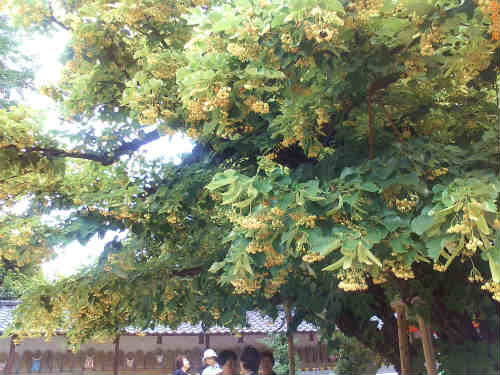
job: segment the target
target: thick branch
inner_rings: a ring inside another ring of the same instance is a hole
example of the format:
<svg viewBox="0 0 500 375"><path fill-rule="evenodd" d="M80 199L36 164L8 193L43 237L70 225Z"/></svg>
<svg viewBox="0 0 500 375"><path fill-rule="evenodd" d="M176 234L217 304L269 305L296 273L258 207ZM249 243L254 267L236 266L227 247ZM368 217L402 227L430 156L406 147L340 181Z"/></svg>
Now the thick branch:
<svg viewBox="0 0 500 375"><path fill-rule="evenodd" d="M200 267L195 267L193 268L180 270L171 272L171 275L176 276L195 276L202 272L203 268L204 267L198 266Z"/></svg>
<svg viewBox="0 0 500 375"><path fill-rule="evenodd" d="M109 153L104 154L96 153L83 153L72 151L67 151L55 148L36 147L26 148L26 152L38 152L42 153L46 156L57 157L64 157L84 159L98 162L105 166L110 165L117 161L121 156L133 153L143 146L160 138L160 134L156 129L143 137L123 144L115 150Z"/></svg>

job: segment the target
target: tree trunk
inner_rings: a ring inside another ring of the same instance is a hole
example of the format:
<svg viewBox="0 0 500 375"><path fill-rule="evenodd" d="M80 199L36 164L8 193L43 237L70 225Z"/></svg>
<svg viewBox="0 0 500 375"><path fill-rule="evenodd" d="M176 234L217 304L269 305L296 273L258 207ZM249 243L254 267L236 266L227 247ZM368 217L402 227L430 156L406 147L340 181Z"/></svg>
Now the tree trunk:
<svg viewBox="0 0 500 375"><path fill-rule="evenodd" d="M4 373L10 373L14 364L15 356L15 349L14 336L11 336L10 339L10 348L7 363L4 371L6 372Z"/></svg>
<svg viewBox="0 0 500 375"><path fill-rule="evenodd" d="M295 375L295 358L294 354L293 335L293 333L291 327L290 329L292 320L290 303L287 302L285 309L286 309L287 332L288 342L288 349L289 371L289 375Z"/></svg>
<svg viewBox="0 0 500 375"><path fill-rule="evenodd" d="M120 337L119 336L115 339L114 344L114 349L113 368L113 374L116 375L118 374L119 360L119 341Z"/></svg>
<svg viewBox="0 0 500 375"><path fill-rule="evenodd" d="M419 314L417 317L421 334L422 343L424 351L425 360L425 364L427 371L428 375L437 375L436 367L436 363L434 355L433 345L432 341L431 332L429 324L425 322L423 318Z"/></svg>
<svg viewBox="0 0 500 375"><path fill-rule="evenodd" d="M408 323L406 315L406 305L401 301L396 301L393 305L397 315L398 337L398 343L400 355L401 367L401 375L409 375L410 371L410 358L408 338Z"/></svg>

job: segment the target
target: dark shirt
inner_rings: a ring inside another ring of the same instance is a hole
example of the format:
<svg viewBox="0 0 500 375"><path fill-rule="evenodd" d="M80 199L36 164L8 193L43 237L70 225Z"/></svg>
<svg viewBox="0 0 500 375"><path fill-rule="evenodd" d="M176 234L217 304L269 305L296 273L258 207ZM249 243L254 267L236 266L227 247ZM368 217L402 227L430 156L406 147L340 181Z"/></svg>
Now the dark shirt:
<svg viewBox="0 0 500 375"><path fill-rule="evenodd" d="M173 375L189 375L181 369L178 369L174 371Z"/></svg>

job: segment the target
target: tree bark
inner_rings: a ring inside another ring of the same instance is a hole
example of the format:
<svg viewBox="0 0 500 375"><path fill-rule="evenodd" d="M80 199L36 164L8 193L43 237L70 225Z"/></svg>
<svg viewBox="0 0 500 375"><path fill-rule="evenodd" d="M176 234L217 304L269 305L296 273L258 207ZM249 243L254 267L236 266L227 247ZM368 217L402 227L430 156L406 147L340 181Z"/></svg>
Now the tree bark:
<svg viewBox="0 0 500 375"><path fill-rule="evenodd" d="M434 357L434 353L432 341L431 332L429 324L418 314L417 318L421 335L422 343L424 351L425 360L425 364L427 371L428 375L437 375L436 366L436 362Z"/></svg>
<svg viewBox="0 0 500 375"><path fill-rule="evenodd" d="M120 337L119 336L115 339L114 344L114 349L113 368L113 374L116 375L118 374L119 356L119 341Z"/></svg>
<svg viewBox="0 0 500 375"><path fill-rule="evenodd" d="M406 315L406 305L401 301L396 301L393 305L397 315L398 337L398 343L400 355L401 371L401 375L410 375L410 361L408 337L408 323Z"/></svg>
<svg viewBox="0 0 500 375"><path fill-rule="evenodd" d="M4 372L6 373L10 373L14 364L15 356L15 349L14 336L11 336L10 339L10 348L7 363Z"/></svg>

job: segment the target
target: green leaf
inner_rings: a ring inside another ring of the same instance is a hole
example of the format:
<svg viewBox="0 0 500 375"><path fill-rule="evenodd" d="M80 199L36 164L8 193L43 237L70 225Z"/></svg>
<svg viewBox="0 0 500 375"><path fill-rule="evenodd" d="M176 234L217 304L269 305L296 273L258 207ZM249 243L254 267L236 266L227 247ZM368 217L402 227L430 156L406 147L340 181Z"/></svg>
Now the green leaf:
<svg viewBox="0 0 500 375"><path fill-rule="evenodd" d="M382 267L382 263L380 261L370 250L365 248L364 252L367 257L378 266L381 267Z"/></svg>
<svg viewBox="0 0 500 375"><path fill-rule="evenodd" d="M424 214L423 214L414 219L411 223L411 230L415 233L419 235L421 235L427 230L434 224L434 218L431 216Z"/></svg>
<svg viewBox="0 0 500 375"><path fill-rule="evenodd" d="M236 171L232 170L228 170L224 172L225 173L215 175L213 179L210 183L206 185L206 188L211 191L215 190L221 187L235 183L237 180L237 176L235 175Z"/></svg>
<svg viewBox="0 0 500 375"><path fill-rule="evenodd" d="M488 258L490 270L492 277L493 281L497 283L500 282L500 264L494 261L494 260L491 254L488 254Z"/></svg>
<svg viewBox="0 0 500 375"><path fill-rule="evenodd" d="M399 253L406 253L407 251L407 250L404 246L405 242L403 238L396 238L389 241L389 242L394 252Z"/></svg>
<svg viewBox="0 0 500 375"><path fill-rule="evenodd" d="M445 235L446 236L441 236L432 238L425 242L425 244L427 251L427 255L435 261L438 259L447 242L448 242L453 239L453 236Z"/></svg>
<svg viewBox="0 0 500 375"><path fill-rule="evenodd" d="M323 268L322 271L334 271L342 267L343 267L344 262L346 257L344 256L339 259L339 260L332 264Z"/></svg>
<svg viewBox="0 0 500 375"><path fill-rule="evenodd" d="M312 251L316 252L323 256L327 255L341 246L341 240L337 238L331 236L323 235L322 231L318 227L309 232L308 237L308 242Z"/></svg>
<svg viewBox="0 0 500 375"><path fill-rule="evenodd" d="M387 216L382 219L382 224L391 232L392 232L401 227L406 227L408 224L408 219L404 218L402 218L399 216L393 215L395 216Z"/></svg>
<svg viewBox="0 0 500 375"><path fill-rule="evenodd" d="M361 190L363 190L371 192L376 192L380 191L380 187L379 187L375 184L373 182L367 181L369 182L364 182L364 183L360 185Z"/></svg>
<svg viewBox="0 0 500 375"><path fill-rule="evenodd" d="M325 1L322 1L322 3L328 10L336 12L343 13L345 12L344 8L342 4L339 0L329 0Z"/></svg>
<svg viewBox="0 0 500 375"><path fill-rule="evenodd" d="M343 179L348 176L356 173L356 171L355 169L350 167L347 167L343 169L340 175L340 178Z"/></svg>
<svg viewBox="0 0 500 375"><path fill-rule="evenodd" d="M490 234L490 230L486 221L483 215L479 215L479 216L476 223L478 228L482 234L483 233L484 235L488 235Z"/></svg>
<svg viewBox="0 0 500 375"><path fill-rule="evenodd" d="M225 263L226 262L216 262L212 264L208 271L211 273L216 273L222 269L224 267Z"/></svg>

